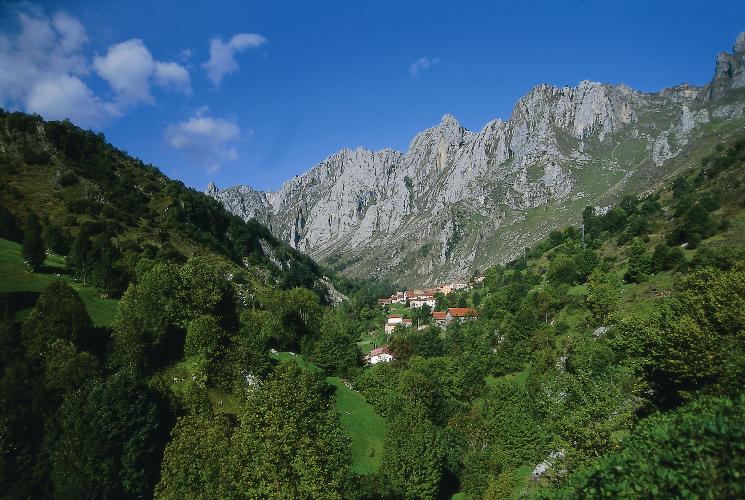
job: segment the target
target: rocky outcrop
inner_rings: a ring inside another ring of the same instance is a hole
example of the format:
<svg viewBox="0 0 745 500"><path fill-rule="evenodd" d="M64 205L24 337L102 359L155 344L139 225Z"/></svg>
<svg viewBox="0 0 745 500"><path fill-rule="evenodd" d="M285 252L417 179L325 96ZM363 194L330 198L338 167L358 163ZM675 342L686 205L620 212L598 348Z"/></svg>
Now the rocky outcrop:
<svg viewBox="0 0 745 500"><path fill-rule="evenodd" d="M713 82L702 88L685 84L655 93L638 92L626 86L584 81L575 87L537 86L518 101L508 121L493 120L476 132L464 129L452 115L444 115L439 123L415 136L404 153L386 149L375 152L361 148L339 151L303 174L288 181L275 193L262 193L243 185L219 190L212 183L206 191L244 219L255 218L268 225L277 236L322 261L354 275L380 277L417 285L459 278L497 262L504 262L557 226L573 222L586 204L607 206L622 192L640 189L680 168L672 162L694 141L702 125L714 120L730 120L742 115L742 100L731 98L742 80L745 36L739 36L733 53L718 56Z"/></svg>

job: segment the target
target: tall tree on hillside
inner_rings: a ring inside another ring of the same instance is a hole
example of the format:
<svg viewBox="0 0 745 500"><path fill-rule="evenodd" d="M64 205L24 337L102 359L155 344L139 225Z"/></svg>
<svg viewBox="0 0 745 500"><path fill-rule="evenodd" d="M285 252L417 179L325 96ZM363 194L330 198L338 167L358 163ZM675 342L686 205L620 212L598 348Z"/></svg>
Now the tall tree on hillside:
<svg viewBox="0 0 745 500"><path fill-rule="evenodd" d="M85 307L78 293L69 285L61 281L56 281L49 284L42 292L35 307L23 325L23 339L29 354L36 355L46 351L47 347L59 338L78 345L84 336L93 325Z"/></svg>
<svg viewBox="0 0 745 500"><path fill-rule="evenodd" d="M429 499L436 498L439 492L439 486L445 467L445 457L447 452L440 431L426 418L422 409L413 405L394 418L386 435L382 467L382 471L402 498L412 498Z"/></svg>
<svg viewBox="0 0 745 500"><path fill-rule="evenodd" d="M31 213L27 218L25 231L22 246L22 255L24 259L34 271L37 271L45 259L45 248L42 236L42 229L39 221L35 214Z"/></svg>
<svg viewBox="0 0 745 500"><path fill-rule="evenodd" d="M239 425L232 437L232 451L224 467L230 470L228 474L234 490L229 496L256 498L345 498L350 477L349 465L350 459L349 440L342 428L333 405L329 387L321 377L301 369L292 362L280 364L258 389L250 392L241 412Z"/></svg>
<svg viewBox="0 0 745 500"><path fill-rule="evenodd" d="M651 259L649 254L646 250L644 243L640 238L635 238L632 243L629 253L628 269L624 276L624 281L631 283L639 283L645 280L649 274L651 269Z"/></svg>
<svg viewBox="0 0 745 500"><path fill-rule="evenodd" d="M104 380L92 380L82 388L69 394L58 413L58 424L50 438L50 459L52 467L51 475L55 496L62 498L127 498L152 497L162 455L168 436L169 415L165 413L151 389L129 374L120 372Z"/></svg>

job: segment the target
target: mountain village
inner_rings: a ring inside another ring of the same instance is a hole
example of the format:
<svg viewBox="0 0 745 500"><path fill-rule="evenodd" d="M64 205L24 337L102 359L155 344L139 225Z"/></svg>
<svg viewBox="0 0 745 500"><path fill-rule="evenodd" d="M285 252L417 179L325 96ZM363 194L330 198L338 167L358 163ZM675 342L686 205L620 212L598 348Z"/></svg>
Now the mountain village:
<svg viewBox="0 0 745 500"><path fill-rule="evenodd" d="M416 330L421 330L434 326L438 327L444 331L452 321L464 322L478 319L478 311L472 307L448 307L444 305L438 306L438 296L445 297L455 291L466 291L483 287L485 276L476 276L469 282L454 282L430 288L399 291L388 297L382 297L378 299L378 304L387 314L383 330L386 342L397 329L404 331L415 326ZM386 344L372 349L364 357L365 363L370 365L385 362L389 362L395 359L393 352ZM411 317L413 310L418 310L416 321ZM427 311L431 313L422 316L421 311Z"/></svg>

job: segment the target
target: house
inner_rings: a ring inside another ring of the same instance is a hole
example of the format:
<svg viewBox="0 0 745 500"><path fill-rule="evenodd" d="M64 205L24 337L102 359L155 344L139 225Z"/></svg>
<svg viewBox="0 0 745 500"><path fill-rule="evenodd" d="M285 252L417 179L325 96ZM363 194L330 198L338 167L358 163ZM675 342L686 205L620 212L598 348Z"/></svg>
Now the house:
<svg viewBox="0 0 745 500"><path fill-rule="evenodd" d="M382 362L389 362L394 359L394 355L388 346L381 346L370 351L364 358L366 364L373 365Z"/></svg>
<svg viewBox="0 0 745 500"><path fill-rule="evenodd" d="M400 325L406 327L412 326L412 319L403 318L401 315L393 314L387 317L387 322L384 329L386 334L392 333L395 328Z"/></svg>
<svg viewBox="0 0 745 500"><path fill-rule="evenodd" d="M410 307L415 308L420 308L425 305L427 305L431 308L435 308L436 300L433 295L423 295L412 295L409 299L409 303Z"/></svg>
<svg viewBox="0 0 745 500"><path fill-rule="evenodd" d="M432 317L437 325L441 327L445 327L447 324L447 312L445 311L434 311L436 312L432 312Z"/></svg>
<svg viewBox="0 0 745 500"><path fill-rule="evenodd" d="M390 298L381 298L377 300L378 304L378 305L383 306L389 305L392 303L392 299Z"/></svg>
<svg viewBox="0 0 745 500"><path fill-rule="evenodd" d="M467 321L478 319L478 313L476 309L470 308L449 308L446 314L446 322L448 323L454 319L457 319L462 322Z"/></svg>
<svg viewBox="0 0 745 500"><path fill-rule="evenodd" d="M390 297L393 304L394 303L405 304L408 299L408 294L407 290L402 292L398 292Z"/></svg>
<svg viewBox="0 0 745 500"><path fill-rule="evenodd" d="M387 323L390 324L398 324L402 322L404 318L400 315L396 314L391 314L387 316Z"/></svg>

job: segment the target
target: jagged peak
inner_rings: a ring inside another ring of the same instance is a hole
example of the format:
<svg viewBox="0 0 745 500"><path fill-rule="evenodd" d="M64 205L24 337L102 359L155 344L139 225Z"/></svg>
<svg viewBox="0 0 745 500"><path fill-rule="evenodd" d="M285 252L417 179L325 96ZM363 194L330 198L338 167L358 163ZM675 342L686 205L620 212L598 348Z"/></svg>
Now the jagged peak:
<svg viewBox="0 0 745 500"><path fill-rule="evenodd" d="M219 191L215 183L211 181L208 185L205 190L205 194L209 196L213 196Z"/></svg>
<svg viewBox="0 0 745 500"><path fill-rule="evenodd" d="M443 126L450 127L460 127L460 124L456 118L452 115L448 113L447 113L442 116L440 123L440 126L443 127Z"/></svg>
<svg viewBox="0 0 745 500"><path fill-rule="evenodd" d="M745 52L745 31L744 31L740 33L736 39L733 50L736 54Z"/></svg>

